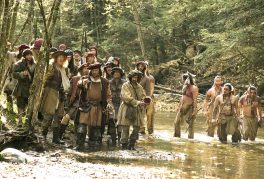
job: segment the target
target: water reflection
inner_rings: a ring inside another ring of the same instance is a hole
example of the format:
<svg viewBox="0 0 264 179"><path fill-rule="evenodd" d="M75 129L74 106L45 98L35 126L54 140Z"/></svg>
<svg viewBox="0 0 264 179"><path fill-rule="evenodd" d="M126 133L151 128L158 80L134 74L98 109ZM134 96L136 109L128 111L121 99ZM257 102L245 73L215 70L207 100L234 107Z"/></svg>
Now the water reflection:
<svg viewBox="0 0 264 179"><path fill-rule="evenodd" d="M221 144L216 138L207 137L205 132L206 128L205 122L203 118L197 118L195 125L195 134L193 140L188 140L186 132L182 134L182 138L173 138L173 121L175 118L175 113L157 113L156 120L155 142L142 143L147 150L151 150L172 151L178 153L182 153L184 157L178 160L174 160L173 162L167 162L163 164L178 173L180 169L182 177L187 177L229 178L262 178L264 175L264 151L263 153L264 145L264 134L262 128L258 132L258 137L255 142L243 142L239 144L231 144L231 135L228 139L228 144ZM184 127L181 131L185 132Z"/></svg>

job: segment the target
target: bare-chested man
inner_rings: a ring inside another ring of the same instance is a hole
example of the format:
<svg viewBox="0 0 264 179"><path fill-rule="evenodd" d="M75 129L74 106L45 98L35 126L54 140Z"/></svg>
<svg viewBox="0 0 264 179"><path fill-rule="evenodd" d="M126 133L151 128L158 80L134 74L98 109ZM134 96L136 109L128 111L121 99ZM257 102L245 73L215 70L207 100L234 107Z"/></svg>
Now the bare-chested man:
<svg viewBox="0 0 264 179"><path fill-rule="evenodd" d="M239 111L239 115L241 111L243 114L243 139L246 140L250 139L248 140L254 141L256 137L257 133L258 126L261 126L262 122L262 114L260 97L258 96L257 95L257 88L253 86L250 86L245 94L239 99L239 103L238 105L240 110Z"/></svg>
<svg viewBox="0 0 264 179"><path fill-rule="evenodd" d="M205 100L204 101L204 115L206 116L207 120L207 135L211 137L214 137L215 129L217 125L216 126L216 121L213 121L212 118L213 109L215 98L223 92L221 85L222 85L222 81L220 76L216 76L214 79L214 83L212 87L207 91Z"/></svg>
<svg viewBox="0 0 264 179"><path fill-rule="evenodd" d="M195 76L188 72L185 74L183 74L182 78L183 84L184 82L183 88L183 92L182 90L183 95L179 104L176 117L174 124L175 126L174 137L180 137L181 135L181 131L180 126L185 120L188 124L188 138L193 139L194 135L194 130L193 126L197 113L197 102L198 92L198 88L195 84L193 78Z"/></svg>
<svg viewBox="0 0 264 179"><path fill-rule="evenodd" d="M227 136L228 134L232 135L232 142L237 142L241 140L241 136L239 131L238 128L238 124L239 124L237 112L238 112L238 97L233 94L233 87L230 83L226 83L224 86L223 90L223 94L218 95L215 100L214 104L213 115L213 120L217 119L218 129L218 136L220 141L223 142L227 142ZM217 118L218 115L218 120Z"/></svg>

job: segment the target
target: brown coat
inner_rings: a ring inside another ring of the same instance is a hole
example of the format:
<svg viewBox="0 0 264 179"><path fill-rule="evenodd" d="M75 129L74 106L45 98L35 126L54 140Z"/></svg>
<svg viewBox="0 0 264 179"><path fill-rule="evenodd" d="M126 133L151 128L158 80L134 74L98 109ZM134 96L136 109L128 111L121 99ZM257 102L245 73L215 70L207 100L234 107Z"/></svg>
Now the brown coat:
<svg viewBox="0 0 264 179"><path fill-rule="evenodd" d="M122 102L120 106L117 118L118 120L118 125L129 126L139 126L143 125L143 122L145 114L145 108L144 108L138 105L142 102L141 101L146 97L145 92L142 86L139 84L133 88L132 84L128 81L129 82L124 83L121 90L121 96ZM137 107L137 119L133 122L130 121L130 120L125 117L128 107L128 105L130 105L134 107ZM138 96L138 100L137 98Z"/></svg>
<svg viewBox="0 0 264 179"><path fill-rule="evenodd" d="M88 104L92 107L87 111L80 111L80 121L78 122L94 127L100 127L102 124L104 120L104 116L103 111L105 110L108 103L111 103L111 92L109 83L106 79L101 77L100 81L96 81L96 82L90 79L91 78L85 79L89 81L88 82L87 84L83 84L82 78L79 82L79 86L82 90L81 93L81 97L82 99L80 103L80 107L82 108L84 104L90 103Z"/></svg>
<svg viewBox="0 0 264 179"><path fill-rule="evenodd" d="M45 86L41 104L40 108L40 112L44 114L53 115L58 114L56 115L63 116L64 114L64 104L63 99L60 99L62 94L59 88L62 85L60 73L53 65L48 66L48 70L45 76Z"/></svg>

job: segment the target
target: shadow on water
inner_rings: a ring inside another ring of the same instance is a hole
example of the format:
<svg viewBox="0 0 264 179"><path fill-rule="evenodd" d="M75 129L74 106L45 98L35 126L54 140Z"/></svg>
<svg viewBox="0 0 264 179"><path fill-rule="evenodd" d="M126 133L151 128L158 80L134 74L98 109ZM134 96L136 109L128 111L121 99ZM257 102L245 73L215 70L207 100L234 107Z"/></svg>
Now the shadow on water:
<svg viewBox="0 0 264 179"><path fill-rule="evenodd" d="M138 143L139 149L136 151L123 151L117 150L109 151L105 151L90 153L84 156L77 156L77 161L82 162L102 163L120 165L126 165L150 167L165 167L173 173L181 173L183 176L203 178L262 178L264 174L263 166L264 168L264 134L262 129L259 130L258 135L258 139L254 142L248 142L242 141L242 143L236 144L232 144L229 136L228 140L228 144L222 144L215 138L208 137L205 132L206 128L205 122L202 117L198 117L195 124L195 135L193 140L188 140L183 126L182 131L182 138L173 138L173 121L175 117L175 113L157 113L155 124L155 134L151 137L145 138L141 137Z"/></svg>

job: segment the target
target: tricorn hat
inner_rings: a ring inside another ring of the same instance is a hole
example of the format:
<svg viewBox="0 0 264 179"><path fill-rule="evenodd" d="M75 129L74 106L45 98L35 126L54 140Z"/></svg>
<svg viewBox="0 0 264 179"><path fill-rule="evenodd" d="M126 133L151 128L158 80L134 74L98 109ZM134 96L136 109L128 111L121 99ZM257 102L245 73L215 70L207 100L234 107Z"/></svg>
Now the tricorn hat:
<svg viewBox="0 0 264 179"><path fill-rule="evenodd" d="M84 67L88 67L89 65L86 63L82 64L78 69L79 73L80 72L80 70L81 72Z"/></svg>
<svg viewBox="0 0 264 179"><path fill-rule="evenodd" d="M96 69L100 69L102 65L101 63L93 63L95 64L90 64L88 68L90 70Z"/></svg>

